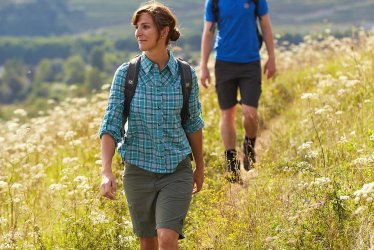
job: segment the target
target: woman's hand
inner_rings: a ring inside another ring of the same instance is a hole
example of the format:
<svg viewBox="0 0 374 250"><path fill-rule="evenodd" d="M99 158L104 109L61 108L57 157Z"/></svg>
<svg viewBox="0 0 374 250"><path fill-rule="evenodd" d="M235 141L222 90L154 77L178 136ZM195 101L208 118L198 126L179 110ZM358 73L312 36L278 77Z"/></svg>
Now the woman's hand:
<svg viewBox="0 0 374 250"><path fill-rule="evenodd" d="M103 196L112 200L115 200L116 185L116 181L114 176L111 172L105 173L106 172L102 173L101 189L101 193Z"/></svg>

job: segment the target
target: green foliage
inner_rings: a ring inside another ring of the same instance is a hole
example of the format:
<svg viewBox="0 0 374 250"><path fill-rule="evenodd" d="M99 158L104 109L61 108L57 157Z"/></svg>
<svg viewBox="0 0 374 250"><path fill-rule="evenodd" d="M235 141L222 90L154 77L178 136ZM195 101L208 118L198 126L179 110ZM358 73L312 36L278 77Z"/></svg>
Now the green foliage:
<svg viewBox="0 0 374 250"><path fill-rule="evenodd" d="M37 68L36 73L34 77L34 81L37 82L53 82L55 79L56 72L54 72L52 63L51 61L47 59L43 59L38 65Z"/></svg>
<svg viewBox="0 0 374 250"><path fill-rule="evenodd" d="M90 69L91 70L86 71L85 80L85 85L87 90L100 90L103 84L103 78L101 73L98 69L94 68Z"/></svg>
<svg viewBox="0 0 374 250"><path fill-rule="evenodd" d="M90 58L89 63L95 68L99 70L103 70L104 68L104 51L103 49L99 47L95 47L91 52L90 54Z"/></svg>
<svg viewBox="0 0 374 250"><path fill-rule="evenodd" d="M83 60L79 55L77 55L69 57L64 65L64 81L68 84L79 84L84 82L85 70L86 65L85 64Z"/></svg>
<svg viewBox="0 0 374 250"><path fill-rule="evenodd" d="M27 69L23 66L22 62L18 60L7 60L4 66L4 75L3 75L0 87L0 98L2 103L9 103L15 100L21 101L25 99L30 89L30 81L28 77L28 73Z"/></svg>

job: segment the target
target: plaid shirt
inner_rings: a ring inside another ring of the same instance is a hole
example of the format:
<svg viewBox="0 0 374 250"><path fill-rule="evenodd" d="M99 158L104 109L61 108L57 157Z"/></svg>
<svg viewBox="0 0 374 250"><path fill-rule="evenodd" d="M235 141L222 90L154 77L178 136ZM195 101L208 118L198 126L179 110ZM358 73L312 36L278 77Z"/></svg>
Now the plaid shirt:
<svg viewBox="0 0 374 250"><path fill-rule="evenodd" d="M169 52L170 56L168 63L162 71L159 71L158 66L149 60L144 52L141 56L140 70L135 94L130 105L130 113L128 119L128 129L124 143L121 137L120 130L123 118L124 102L124 84L128 68L128 63L125 63L119 67L115 73L109 96L108 104L99 132L100 139L103 134L109 134L115 141L119 145L117 149L123 160L129 163L151 172L160 173L170 173L174 172L178 164L192 152L186 134L195 132L203 128L204 124L202 119L201 108L199 101L199 92L196 74L193 69L193 80L191 93L189 99L189 117L186 123L182 127L180 114L183 103L183 98L180 80L179 67L177 61L171 52Z"/></svg>

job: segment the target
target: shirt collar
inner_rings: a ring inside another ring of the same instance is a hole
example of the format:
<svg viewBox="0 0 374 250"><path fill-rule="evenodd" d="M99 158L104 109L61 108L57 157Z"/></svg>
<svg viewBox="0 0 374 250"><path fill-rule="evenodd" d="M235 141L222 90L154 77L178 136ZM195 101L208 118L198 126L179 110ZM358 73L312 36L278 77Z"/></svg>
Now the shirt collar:
<svg viewBox="0 0 374 250"><path fill-rule="evenodd" d="M177 77L179 73L178 68L178 64L176 59L174 56L172 51L168 50L169 55L169 59L167 64L164 68L168 68L173 76L173 77ZM142 52L141 57L141 68L144 70L145 74L148 74L151 69L156 66L146 55L144 52Z"/></svg>

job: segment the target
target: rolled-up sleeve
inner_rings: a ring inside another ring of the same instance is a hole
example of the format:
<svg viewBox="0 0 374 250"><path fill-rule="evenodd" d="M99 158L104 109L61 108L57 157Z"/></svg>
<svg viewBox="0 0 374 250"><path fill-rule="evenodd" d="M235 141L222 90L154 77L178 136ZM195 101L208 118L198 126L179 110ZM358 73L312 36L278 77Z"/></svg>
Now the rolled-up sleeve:
<svg viewBox="0 0 374 250"><path fill-rule="evenodd" d="M104 134L108 134L114 139L117 145L121 140L121 129L123 117L124 103L125 96L124 93L124 89L125 77L127 73L128 63L125 63L117 69L113 78L108 100L108 104L99 130L99 134L100 140Z"/></svg>
<svg viewBox="0 0 374 250"><path fill-rule="evenodd" d="M191 94L190 92L189 101L189 106L188 110L189 114L187 121L183 126L185 131L187 134L195 132L203 128L204 127L204 123L202 117L202 112L201 105L199 101L199 88L197 79L195 71L191 67L192 71L192 77L193 75Z"/></svg>

